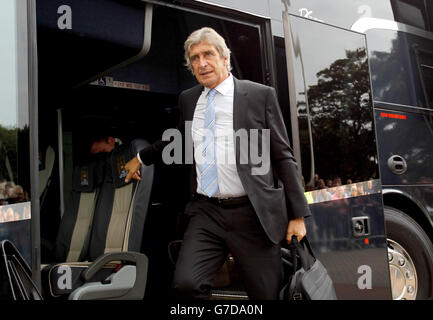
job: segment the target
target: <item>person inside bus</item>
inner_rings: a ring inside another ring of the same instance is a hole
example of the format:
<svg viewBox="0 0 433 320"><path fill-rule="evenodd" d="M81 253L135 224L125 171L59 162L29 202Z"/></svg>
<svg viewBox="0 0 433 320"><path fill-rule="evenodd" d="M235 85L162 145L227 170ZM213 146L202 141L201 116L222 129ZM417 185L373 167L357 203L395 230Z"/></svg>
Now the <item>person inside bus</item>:
<svg viewBox="0 0 433 320"><path fill-rule="evenodd" d="M111 152L116 146L121 144L121 141L117 138L112 137L114 136L103 136L105 137L100 137L91 139L90 153L92 154L96 154L104 152Z"/></svg>
<svg viewBox="0 0 433 320"><path fill-rule="evenodd" d="M319 179L318 184L318 190L316 200L317 202L321 202L328 201L332 200L332 195L329 193L327 188L323 179Z"/></svg>
<svg viewBox="0 0 433 320"><path fill-rule="evenodd" d="M172 285L178 298L188 298L209 299L214 277L226 259L228 252L232 254L241 272L249 299L277 299L282 280L281 242L285 239L290 242L294 234L300 241L306 234L304 217L311 215L303 190L295 159L293 155L274 89L263 85L235 78L230 71L230 52L223 38L212 28L203 28L193 32L184 43L186 65L200 84L183 92L179 96L180 119L178 129L186 139L191 138L194 148L204 152L193 152L194 164L190 166L190 199L184 211L189 219L175 268ZM270 129L269 171L259 175L252 174L253 163L239 164L239 159L247 156L248 149L233 143L233 130L250 128ZM126 164L127 182L132 178L139 180L139 169L142 164L149 165L158 160L169 142L160 140L142 150ZM232 156L236 163L227 162L221 154ZM221 140L221 132L232 132L226 136ZM278 188L274 184L277 176L279 181ZM192 121L192 126L186 125L188 121Z"/></svg>

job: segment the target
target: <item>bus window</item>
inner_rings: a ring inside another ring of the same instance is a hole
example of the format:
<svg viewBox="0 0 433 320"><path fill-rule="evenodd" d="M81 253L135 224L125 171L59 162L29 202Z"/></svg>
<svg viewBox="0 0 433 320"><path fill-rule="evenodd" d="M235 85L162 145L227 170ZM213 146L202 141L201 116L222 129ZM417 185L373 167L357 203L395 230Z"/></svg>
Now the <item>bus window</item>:
<svg viewBox="0 0 433 320"><path fill-rule="evenodd" d="M323 179L325 183L329 180L330 187L366 181L372 178L378 179L377 159L368 63L365 39L362 35L319 23L311 23L307 20L293 16L291 22L295 62L296 112L298 124L302 163L302 171L307 191L317 189L319 180ZM335 161L336 154L343 161ZM324 54L317 55L318 50Z"/></svg>
<svg viewBox="0 0 433 320"><path fill-rule="evenodd" d="M16 33L16 15L15 0L2 1L0 12L0 19L2 22L2 28L0 32L1 45L0 56L1 69L0 78L0 190L0 205L5 205L20 202L24 202L29 200L29 187L28 178L24 173L22 167L27 167L25 150L26 144L26 134L28 134L28 115L25 108L20 105L20 99L19 95L20 91L18 69L19 57L17 53L18 47Z"/></svg>
<svg viewBox="0 0 433 320"><path fill-rule="evenodd" d="M2 24L0 31L0 89L0 240L8 239L16 245L26 259L30 261L30 222L29 153L29 136L27 94L27 66L25 61L27 54L23 44L22 34L19 29L19 17L22 7L22 2L10 0L0 2L0 20Z"/></svg>
<svg viewBox="0 0 433 320"><path fill-rule="evenodd" d="M386 257L386 245L384 223L373 223L365 225L363 236L359 237L353 231L353 222L363 216L372 221L383 221L383 213L381 189L378 167L378 160L367 48L365 35L301 17L288 14L283 16L287 62L287 72L293 145L305 184L305 195L312 213L312 219L307 220L307 234L312 245L325 265L332 263L336 252L349 263L346 268L337 272L329 268L337 294L344 291L346 296L350 285L353 290L353 298L373 294L373 290L360 292L356 284L356 279L350 270L356 270L362 264L366 264L374 268L387 270L386 259L376 257ZM364 247L374 248L378 256L366 256L361 259L357 255L343 257L352 250ZM390 297L389 282L384 277L376 283L375 288L381 288L380 294Z"/></svg>
<svg viewBox="0 0 433 320"><path fill-rule="evenodd" d="M421 73L421 79L423 86L427 106L431 108L433 107L433 52L419 51L418 52L419 65Z"/></svg>
<svg viewBox="0 0 433 320"><path fill-rule="evenodd" d="M392 0L391 3L393 8L394 16L395 20L399 22L414 26L419 28L428 30L429 26L427 12L425 9L425 0Z"/></svg>

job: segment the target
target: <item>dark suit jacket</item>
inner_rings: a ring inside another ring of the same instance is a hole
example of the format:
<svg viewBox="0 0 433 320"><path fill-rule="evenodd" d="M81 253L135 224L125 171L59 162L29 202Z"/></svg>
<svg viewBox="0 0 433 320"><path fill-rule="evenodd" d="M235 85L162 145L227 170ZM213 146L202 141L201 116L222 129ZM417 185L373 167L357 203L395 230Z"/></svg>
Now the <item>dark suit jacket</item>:
<svg viewBox="0 0 433 320"><path fill-rule="evenodd" d="M303 190L295 159L292 152L274 88L249 81L234 79L233 129L236 131L240 129L259 129L269 129L270 135L270 169L267 173L260 175L251 175L252 168L262 166L252 161L241 161L241 148L236 143L236 158L237 170L242 184L269 239L274 243L279 243L284 239L288 225L288 221L295 218L310 216L310 211ZM192 121L197 101L203 90L203 85L198 85L181 93L179 99L180 118L178 128L183 134L185 147L185 136L191 139L191 130L185 133L185 121ZM140 151L140 157L144 164L148 165L161 158L162 149L169 143L165 141L158 141L150 147ZM193 163L190 167L190 193L192 197L197 188L195 167ZM251 160L249 155L242 155L247 157Z"/></svg>

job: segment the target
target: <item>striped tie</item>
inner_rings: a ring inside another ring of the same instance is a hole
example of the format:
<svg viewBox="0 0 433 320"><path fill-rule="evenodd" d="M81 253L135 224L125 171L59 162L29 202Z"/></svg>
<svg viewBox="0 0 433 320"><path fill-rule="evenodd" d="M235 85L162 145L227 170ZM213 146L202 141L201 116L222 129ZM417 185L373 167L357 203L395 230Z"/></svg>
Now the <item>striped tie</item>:
<svg viewBox="0 0 433 320"><path fill-rule="evenodd" d="M204 126L203 146L202 153L203 159L201 169L201 187L204 193L210 197L218 190L217 171L216 165L215 148L214 136L215 122L215 106L214 99L217 92L215 89L211 89L208 94L208 98L206 106Z"/></svg>

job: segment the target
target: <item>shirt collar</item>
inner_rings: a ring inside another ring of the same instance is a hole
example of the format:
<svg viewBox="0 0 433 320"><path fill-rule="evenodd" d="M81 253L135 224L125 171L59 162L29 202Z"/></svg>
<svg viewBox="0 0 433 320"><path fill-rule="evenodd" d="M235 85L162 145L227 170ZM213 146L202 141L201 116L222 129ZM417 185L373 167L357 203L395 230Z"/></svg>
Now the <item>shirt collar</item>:
<svg viewBox="0 0 433 320"><path fill-rule="evenodd" d="M234 82L233 77L231 73L229 73L229 77L228 77L215 88L215 90L219 93L223 95L227 95L229 92L231 88L232 90L234 86ZM207 96L210 90L210 88L205 87L204 92L205 96Z"/></svg>

